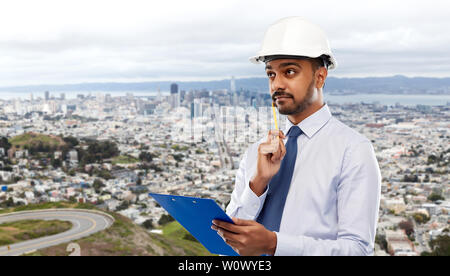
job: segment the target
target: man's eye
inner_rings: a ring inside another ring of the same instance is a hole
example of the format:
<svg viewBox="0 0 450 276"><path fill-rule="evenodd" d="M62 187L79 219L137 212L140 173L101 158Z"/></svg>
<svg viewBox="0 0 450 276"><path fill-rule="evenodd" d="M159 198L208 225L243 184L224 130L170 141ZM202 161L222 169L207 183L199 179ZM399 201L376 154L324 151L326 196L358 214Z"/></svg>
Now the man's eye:
<svg viewBox="0 0 450 276"><path fill-rule="evenodd" d="M295 74L295 70L291 69L288 69L286 72L287 75L291 75Z"/></svg>
<svg viewBox="0 0 450 276"><path fill-rule="evenodd" d="M270 72L268 72L267 75L269 78L272 78L276 75L274 73Z"/></svg>

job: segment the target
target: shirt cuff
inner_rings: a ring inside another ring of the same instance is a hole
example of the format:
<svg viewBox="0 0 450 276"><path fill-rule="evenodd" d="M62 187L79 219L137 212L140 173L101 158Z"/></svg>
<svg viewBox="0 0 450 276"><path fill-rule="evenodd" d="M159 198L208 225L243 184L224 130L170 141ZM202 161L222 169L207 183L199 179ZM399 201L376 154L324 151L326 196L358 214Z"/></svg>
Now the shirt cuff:
<svg viewBox="0 0 450 276"><path fill-rule="evenodd" d="M255 219L261 210L265 201L265 199L267 195L268 190L268 186L267 186L265 191L262 195L258 197L251 189L250 187L250 183L249 181L245 188L241 197L242 209L242 210L246 217L246 219L253 220Z"/></svg>
<svg viewBox="0 0 450 276"><path fill-rule="evenodd" d="M277 243L275 252L274 256L284 256L301 255L300 251L302 247L301 245L302 241L301 237L297 237L277 232L275 232L277 237Z"/></svg>

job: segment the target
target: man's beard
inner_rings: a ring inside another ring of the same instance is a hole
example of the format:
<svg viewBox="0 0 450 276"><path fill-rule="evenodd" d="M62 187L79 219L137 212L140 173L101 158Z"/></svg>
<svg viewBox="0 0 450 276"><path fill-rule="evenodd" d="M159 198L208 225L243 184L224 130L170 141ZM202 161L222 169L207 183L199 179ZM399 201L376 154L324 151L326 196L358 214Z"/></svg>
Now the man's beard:
<svg viewBox="0 0 450 276"><path fill-rule="evenodd" d="M276 105L278 109L280 114L287 115L291 115L298 114L302 112L308 108L312 103L312 99L314 96L314 79L313 79L310 84L307 90L307 92L303 100L297 103L294 98L291 94L283 91L276 91L272 96L273 101L275 105ZM290 96L294 102L294 106L290 107L283 105L280 106L276 104L275 96L279 96L283 96L281 95Z"/></svg>

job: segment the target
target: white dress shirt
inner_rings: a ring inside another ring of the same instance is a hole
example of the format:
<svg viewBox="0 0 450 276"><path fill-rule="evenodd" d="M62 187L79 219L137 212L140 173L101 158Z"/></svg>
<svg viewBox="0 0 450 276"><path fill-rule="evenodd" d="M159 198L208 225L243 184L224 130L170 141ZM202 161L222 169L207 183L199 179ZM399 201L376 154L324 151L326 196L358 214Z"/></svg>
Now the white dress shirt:
<svg viewBox="0 0 450 276"><path fill-rule="evenodd" d="M294 170L281 221L279 232L276 232L277 240L275 255L373 255L375 237L379 206L381 183L381 175L372 145L368 139L332 116L326 103L322 108L298 124L303 133L298 138L298 152ZM268 138L266 136L249 147L243 157L236 175L235 187L226 210L228 215L244 219L255 220L263 206L268 189L259 197L250 189L249 182L256 171L258 146ZM285 135L293 124L288 119L286 127L283 131ZM286 144L288 137L282 141Z"/></svg>

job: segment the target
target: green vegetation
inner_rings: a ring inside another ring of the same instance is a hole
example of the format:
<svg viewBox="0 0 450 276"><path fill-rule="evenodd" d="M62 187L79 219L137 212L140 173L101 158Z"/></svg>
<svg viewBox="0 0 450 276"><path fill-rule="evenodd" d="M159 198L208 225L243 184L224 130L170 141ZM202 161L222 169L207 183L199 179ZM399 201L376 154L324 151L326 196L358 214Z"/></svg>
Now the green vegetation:
<svg viewBox="0 0 450 276"><path fill-rule="evenodd" d="M413 214L413 217L416 222L420 224L422 224L428 222L430 219L427 215L422 213L417 212Z"/></svg>
<svg viewBox="0 0 450 276"><path fill-rule="evenodd" d="M158 223L160 225L165 225L171 222L175 221L173 217L169 215L163 214L159 220Z"/></svg>
<svg viewBox="0 0 450 276"><path fill-rule="evenodd" d="M39 210L48 209L72 208L79 209L93 209L94 207L93 205L89 204L82 204L70 202L45 202L47 203L34 204L24 205L12 208L0 210L0 214L16 212L25 211Z"/></svg>
<svg viewBox="0 0 450 276"><path fill-rule="evenodd" d="M112 164L114 165L119 164L129 164L138 163L139 161L139 160L131 156L127 155L120 155L116 157L115 156L112 160Z"/></svg>
<svg viewBox="0 0 450 276"><path fill-rule="evenodd" d="M115 178L111 173L110 171L103 169L98 169L94 168L88 172L90 176L92 176L94 175L98 177L102 178L106 180L114 179Z"/></svg>
<svg viewBox="0 0 450 276"><path fill-rule="evenodd" d="M144 223L142 224L145 228L150 230L154 228L153 221L152 219L147 219L149 220L144 221Z"/></svg>
<svg viewBox="0 0 450 276"><path fill-rule="evenodd" d="M421 256L450 256L450 237L448 234L444 234L439 236L435 239L429 242L432 252L423 252L422 251Z"/></svg>
<svg viewBox="0 0 450 276"><path fill-rule="evenodd" d="M100 189L106 186L100 179L95 179L93 185L93 187L96 193L98 194L102 191Z"/></svg>
<svg viewBox="0 0 450 276"><path fill-rule="evenodd" d="M178 162L182 162L183 160L184 155L182 154L172 154L173 158Z"/></svg>
<svg viewBox="0 0 450 276"><path fill-rule="evenodd" d="M32 152L49 152L58 148L64 145L65 143L60 137L41 134L35 133L30 132L10 138L9 141L13 148L18 149L28 149L32 155Z"/></svg>
<svg viewBox="0 0 450 276"><path fill-rule="evenodd" d="M388 247L387 242L385 235L383 235L377 234L375 238L375 243L377 243L380 247L383 250L387 252L388 251Z"/></svg>
<svg viewBox="0 0 450 276"><path fill-rule="evenodd" d="M120 152L119 151L116 143L108 141L89 141L87 150L80 149L78 152L80 163L82 167L86 164L95 163L99 163L103 162L103 159L109 159L118 156Z"/></svg>
<svg viewBox="0 0 450 276"><path fill-rule="evenodd" d="M410 175L404 175L402 182L419 182L418 176L414 174L414 175L412 174Z"/></svg>
<svg viewBox="0 0 450 276"><path fill-rule="evenodd" d="M0 148L4 148L5 151L5 155L6 153L11 147L11 145L6 137L1 137L0 140Z"/></svg>
<svg viewBox="0 0 450 276"><path fill-rule="evenodd" d="M442 195L436 193L432 193L427 199L434 202L440 200L445 200L444 196L443 198Z"/></svg>
<svg viewBox="0 0 450 276"><path fill-rule="evenodd" d="M67 231L72 228L72 224L70 222L66 221L53 220L49 221L39 220L23 220L19 221L11 222L0 224L0 246L9 245L15 243L24 241L32 239L36 239L41 237L53 235Z"/></svg>
<svg viewBox="0 0 450 276"><path fill-rule="evenodd" d="M176 151L186 151L190 148L187 146L182 146L175 144L176 145L172 145L171 148Z"/></svg>
<svg viewBox="0 0 450 276"><path fill-rule="evenodd" d="M139 156L139 159L144 162L149 162L149 163L153 161L154 155L148 152L141 152Z"/></svg>
<svg viewBox="0 0 450 276"><path fill-rule="evenodd" d="M450 153L450 148L448 148L448 149L439 154L435 155L433 154L428 156L427 161L427 165L434 164L435 164L439 167L447 167L450 163L450 162L447 156L448 156L448 153Z"/></svg>
<svg viewBox="0 0 450 276"><path fill-rule="evenodd" d="M399 228L405 231L405 233L411 241L413 241L415 240L414 231L414 226L412 221L408 220L402 220L398 225Z"/></svg>
<svg viewBox="0 0 450 276"><path fill-rule="evenodd" d="M177 222L174 221L167 224L163 227L163 235L169 239L175 244L179 246L184 247L190 248L190 251L188 255L203 255L201 256L213 255L203 247L190 233Z"/></svg>

